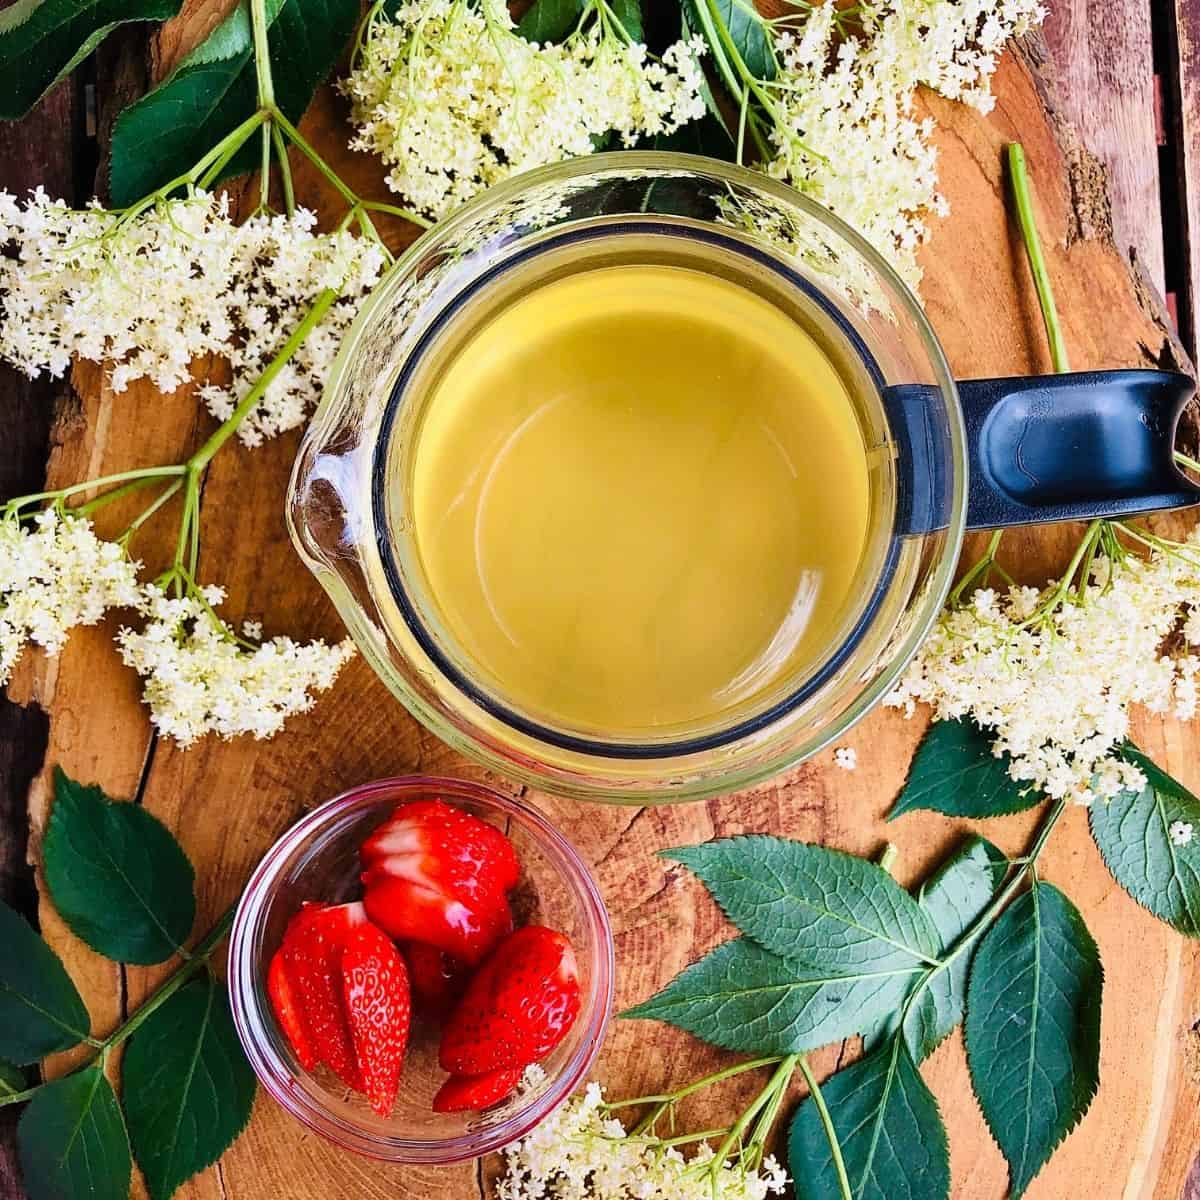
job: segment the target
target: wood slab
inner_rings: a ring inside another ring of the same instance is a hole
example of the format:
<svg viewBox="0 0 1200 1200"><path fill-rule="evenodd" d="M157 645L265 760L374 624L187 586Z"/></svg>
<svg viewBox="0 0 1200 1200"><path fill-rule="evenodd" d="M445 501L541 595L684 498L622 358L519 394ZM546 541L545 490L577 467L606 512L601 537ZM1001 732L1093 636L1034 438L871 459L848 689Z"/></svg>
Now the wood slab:
<svg viewBox="0 0 1200 1200"><path fill-rule="evenodd" d="M175 831L195 863L202 924L227 907L267 846L303 812L344 788L378 776L417 771L487 777L413 722L358 659L313 710L269 743L205 741L187 752L153 737L134 677L116 659L109 626L77 632L58 660L28 654L11 688L14 699L46 708L51 720L46 765L29 793L30 848L36 863L54 765L147 807ZM942 188L954 207L925 251L924 299L956 372L964 376L1048 370L1035 294L1004 201L1000 151L1013 138L1024 142L1039 200L1041 225L1074 365L1083 368L1183 362L1152 293L1114 246L1104 173L1057 114L1038 72L1043 48L1034 40L1005 58L996 77L997 109L988 117L932 97L925 101L939 120ZM890 827L881 820L900 786L923 725L890 712L877 712L843 741L859 750L856 772L838 770L828 753L751 792L683 806L636 809L586 805L532 793L527 796L566 831L593 866L612 914L618 954L618 1006L643 999L729 931L713 905L685 872L654 857L658 848L746 831L770 831L870 855L892 840L899 846L898 878L918 880L955 843L965 826L930 814L912 814ZM1045 875L1074 897L1099 943L1106 969L1101 1090L1092 1110L1027 1194L1032 1199L1177 1200L1200 1135L1200 961L1196 949L1138 908L1112 881L1094 849L1081 811L1070 813L1045 856ZM201 578L229 588L229 616L262 619L269 634L340 637L334 610L292 553L283 522L283 499L296 436L250 452L235 444L215 459L205 484ZM218 1165L181 1189L184 1198L324 1200L330 1196L464 1200L485 1192L495 1161L441 1169L384 1167L337 1151L261 1096L248 1131ZM144 463L179 460L210 426L189 387L165 398L143 384L112 396L97 369L77 370L78 400L54 429L50 487ZM949 1125L955 1200L996 1200L1005 1194L1006 1170L972 1099L959 1037L941 1047L924 1070ZM696 1076L724 1056L656 1023L614 1022L595 1073L616 1095L658 1090ZM41 904L42 928L81 987L98 1031L108 1031L168 969L119 969L94 956L66 933L48 901ZM326 90L305 119L305 132L366 194L385 195L375 162L346 151L345 107ZM1036 584L1058 571L1077 528L1022 531L1006 539L1005 566ZM1157 722L1139 725L1138 738L1156 760L1190 786L1200 789L1200 741L1194 727ZM226 4L195 0L159 41L159 72L187 50ZM981 831L1014 854L1024 845L1033 820L1027 815L985 822ZM160 513L138 550L153 570L169 555L173 518ZM301 170L297 182L301 202L339 213L311 173ZM853 1041L813 1056L823 1074L859 1052ZM756 1084L743 1079L716 1102L729 1104ZM395 227L397 246L412 234Z"/></svg>

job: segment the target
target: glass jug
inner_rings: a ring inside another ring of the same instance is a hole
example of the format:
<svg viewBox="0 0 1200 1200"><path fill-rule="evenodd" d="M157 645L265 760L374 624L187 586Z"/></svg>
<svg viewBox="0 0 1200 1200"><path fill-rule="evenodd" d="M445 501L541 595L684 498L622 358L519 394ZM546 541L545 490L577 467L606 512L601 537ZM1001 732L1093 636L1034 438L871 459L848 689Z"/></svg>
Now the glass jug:
<svg viewBox="0 0 1200 1200"><path fill-rule="evenodd" d="M627 803L686 800L732 791L776 774L838 739L892 688L938 614L951 584L965 529L1130 514L1194 504L1200 493L1173 465L1174 426L1195 385L1179 373L1137 370L956 382L920 305L885 260L849 227L805 196L750 170L688 155L636 152L601 154L530 172L486 193L422 236L397 263L364 307L341 349L294 468L288 499L288 524L301 557L329 592L363 654L408 711L451 746L506 775L557 794ZM532 710L457 645L424 580L412 514L413 449L426 414L430 356L462 326L481 323L535 269L543 282L587 265L644 262L678 265L749 283L821 340L861 401L855 415L870 456L869 519L854 600L816 660L775 687L686 722L637 730L592 727Z"/></svg>

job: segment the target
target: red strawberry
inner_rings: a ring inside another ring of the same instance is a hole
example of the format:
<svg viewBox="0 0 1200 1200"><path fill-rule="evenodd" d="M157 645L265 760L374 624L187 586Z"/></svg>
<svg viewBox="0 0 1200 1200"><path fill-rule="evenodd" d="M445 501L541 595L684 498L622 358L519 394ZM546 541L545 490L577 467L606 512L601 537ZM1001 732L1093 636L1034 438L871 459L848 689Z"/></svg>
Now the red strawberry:
<svg viewBox="0 0 1200 1200"><path fill-rule="evenodd" d="M350 1088L361 1090L361 1079L344 1011L341 990L341 957L352 930L367 921L362 903L333 906L307 902L287 926L282 944L268 972L268 982L273 972L278 982L273 993L267 984L278 1018L302 1063L306 1053L314 1062L325 1062ZM295 1014L300 1014L307 1041L296 1041L291 1035ZM279 979L285 979L288 987L280 987Z"/></svg>
<svg viewBox="0 0 1200 1200"><path fill-rule="evenodd" d="M409 1031L411 1008L408 973L404 961L390 939L374 925L364 922L353 931L344 950L341 965L345 1010L365 1093L373 1110L381 1116L388 1116L395 1102Z"/></svg>
<svg viewBox="0 0 1200 1200"><path fill-rule="evenodd" d="M433 1111L443 1113L483 1110L508 1096L520 1080L522 1068L504 1068L478 1075L455 1075L446 1080L435 1096L432 1103Z"/></svg>
<svg viewBox="0 0 1200 1200"><path fill-rule="evenodd" d="M400 948L408 965L411 985L415 1001L430 1011L439 1015L447 1013L457 1001L467 984L467 971L464 965L434 946L420 942L410 941L402 944Z"/></svg>
<svg viewBox="0 0 1200 1200"><path fill-rule="evenodd" d="M504 1068L521 1068L542 1058L562 1040L576 1019L581 1005L576 958L568 940L561 934L541 926L526 926L515 931L497 947L471 980L462 999L443 1030L439 1058L442 1068L453 1075L478 1075Z"/></svg>
<svg viewBox="0 0 1200 1200"><path fill-rule="evenodd" d="M288 977L281 948L272 957L269 967L267 981L268 994L274 1011L287 1039L301 1064L307 1070L313 1070L317 1062L317 1056L309 1040L306 1026L297 1000Z"/></svg>
<svg viewBox="0 0 1200 1200"><path fill-rule="evenodd" d="M426 942L469 964L477 963L512 927L506 895L519 878L519 865L510 842L501 832L472 815L437 799L403 804L361 847L366 906L369 917L396 939Z"/></svg>

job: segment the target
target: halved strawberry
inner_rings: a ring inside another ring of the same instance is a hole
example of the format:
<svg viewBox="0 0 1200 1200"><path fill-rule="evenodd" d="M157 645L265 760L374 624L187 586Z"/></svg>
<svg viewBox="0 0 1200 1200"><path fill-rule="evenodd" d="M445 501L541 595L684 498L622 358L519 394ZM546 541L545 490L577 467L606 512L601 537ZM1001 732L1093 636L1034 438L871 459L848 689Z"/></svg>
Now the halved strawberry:
<svg viewBox="0 0 1200 1200"><path fill-rule="evenodd" d="M345 1015L341 987L341 958L352 931L367 921L362 903L333 906L307 902L289 923L273 967L277 984L272 993L268 971L268 989L278 1018L302 1063L307 1053L312 1061L327 1064L347 1086L361 1091L362 1081ZM299 1014L301 1027L307 1036L307 1049L300 1048L306 1044L292 1039L291 1030L297 1027L294 1014ZM279 979L285 979L288 986L282 987Z"/></svg>
<svg viewBox="0 0 1200 1200"><path fill-rule="evenodd" d="M432 1104L433 1111L443 1113L483 1110L508 1096L519 1083L523 1068L504 1068L478 1075L452 1075L441 1087L434 1097Z"/></svg>
<svg viewBox="0 0 1200 1200"><path fill-rule="evenodd" d="M312 1071L317 1063L317 1055L310 1041L302 1013L285 968L282 947L272 957L268 970L267 988L272 1007L288 1041L301 1064L307 1070Z"/></svg>
<svg viewBox="0 0 1200 1200"><path fill-rule="evenodd" d="M542 1058L563 1039L578 1015L581 1000L576 959L568 938L543 926L525 926L505 939L479 969L443 1030L439 1053L441 1066L452 1075L478 1075L506 1068L521 1068Z"/></svg>
<svg viewBox="0 0 1200 1200"><path fill-rule="evenodd" d="M489 824L438 799L403 804L362 845L364 900L370 918L398 940L426 942L467 963L476 964L513 927L506 894L519 878L519 864L509 839Z"/></svg>
<svg viewBox="0 0 1200 1200"><path fill-rule="evenodd" d="M422 942L408 941L401 944L400 949L407 963L414 1002L440 1017L449 1012L464 991L468 977L467 967L436 947Z"/></svg>
<svg viewBox="0 0 1200 1200"><path fill-rule="evenodd" d="M386 1117L394 1106L409 1033L411 1006L408 972L403 959L390 939L374 925L365 922L353 930L343 953L341 967L345 1010L364 1091L373 1110Z"/></svg>

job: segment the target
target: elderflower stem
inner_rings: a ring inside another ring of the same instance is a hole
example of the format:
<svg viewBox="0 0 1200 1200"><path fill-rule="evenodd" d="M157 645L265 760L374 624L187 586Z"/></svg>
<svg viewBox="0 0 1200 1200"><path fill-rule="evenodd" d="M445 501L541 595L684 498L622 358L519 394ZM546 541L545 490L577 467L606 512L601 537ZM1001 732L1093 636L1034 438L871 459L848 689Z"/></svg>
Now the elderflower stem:
<svg viewBox="0 0 1200 1200"><path fill-rule="evenodd" d="M83 517L89 517L93 512L109 503L140 490L153 485L157 481L156 477L146 477L130 481L85 503L72 508L72 515Z"/></svg>
<svg viewBox="0 0 1200 1200"><path fill-rule="evenodd" d="M135 518L121 535L116 539L118 543L127 550L136 532L164 505L185 485L183 479L177 479L156 498L139 516Z"/></svg>
<svg viewBox="0 0 1200 1200"><path fill-rule="evenodd" d="M228 418L187 462L185 469L193 475L198 475L237 430L256 405L272 382L312 330L320 321L338 297L338 290L326 287L319 295L287 340Z"/></svg>
<svg viewBox="0 0 1200 1200"><path fill-rule="evenodd" d="M274 107L275 99L269 51L268 30L265 8L265 0L250 0L250 8L253 37L256 79L259 109L269 110Z"/></svg>
<svg viewBox="0 0 1200 1200"><path fill-rule="evenodd" d="M818 1083L805 1055L799 1055L798 1065L808 1087L810 1095L823 1126L829 1146L842 1200L853 1200L851 1188L839 1140L830 1112Z"/></svg>
<svg viewBox="0 0 1200 1200"><path fill-rule="evenodd" d="M276 122L271 121L270 126L272 139L275 149L277 162L279 167L284 197L285 211L289 217L294 216L296 206L293 181L289 157L283 135Z"/></svg>
<svg viewBox="0 0 1200 1200"><path fill-rule="evenodd" d="M88 1037L85 1042L97 1051L77 1066L72 1074L89 1067L98 1060L103 1063L111 1051L136 1031L152 1013L183 987L208 961L231 927L237 910L237 903L230 906L197 944L190 953L180 949L186 960L138 1008L135 1012L102 1040ZM31 1099L49 1080L20 1092L0 1096L0 1107Z"/></svg>
<svg viewBox="0 0 1200 1200"><path fill-rule="evenodd" d="M722 1168L745 1131L760 1111L774 1106L777 1114L778 1106L774 1103L786 1088L801 1056L793 1053L781 1059L771 1077L755 1098L734 1123L705 1168L708 1173L716 1175Z"/></svg>
<svg viewBox="0 0 1200 1200"><path fill-rule="evenodd" d="M1032 193L1022 144L1013 142L1008 145L1007 152L1011 184L1019 224L1046 329L1054 372L1062 373L1070 370L1068 356L1034 215Z"/></svg>
<svg viewBox="0 0 1200 1200"><path fill-rule="evenodd" d="M734 99L748 107L750 93L759 83L746 66L723 21L709 0L701 0L692 8L700 22L719 75ZM750 111L748 115L748 129L757 153L764 159L770 158L770 148L762 132L757 114ZM769 97L759 97L769 113L772 107Z"/></svg>
<svg viewBox="0 0 1200 1200"><path fill-rule="evenodd" d="M135 469L89 480L60 489L35 493L13 499L3 504L3 512L18 512L29 505L47 500L63 500L80 492L142 478L151 479L186 474L186 467L180 463L175 465Z"/></svg>

